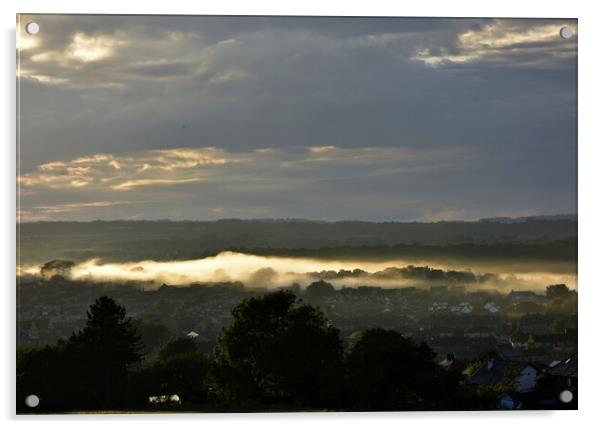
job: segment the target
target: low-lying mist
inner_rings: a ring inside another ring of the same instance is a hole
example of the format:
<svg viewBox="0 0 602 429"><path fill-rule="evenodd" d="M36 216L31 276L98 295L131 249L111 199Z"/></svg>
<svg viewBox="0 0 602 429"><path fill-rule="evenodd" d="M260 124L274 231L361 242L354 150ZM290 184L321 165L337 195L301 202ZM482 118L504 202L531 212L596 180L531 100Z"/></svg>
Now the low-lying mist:
<svg viewBox="0 0 602 429"><path fill-rule="evenodd" d="M564 283L571 288L576 288L577 273L560 273L547 271L534 264L530 271L522 267L520 272L509 271L502 264L497 271L475 271L465 266L452 266L431 261L414 261L394 260L380 261L330 260L306 258L267 256L230 252L222 252L215 256L192 260L172 261L146 261L115 263L105 263L97 258L74 264L63 274L71 279L98 282L143 282L158 286L165 284L186 286L195 283L240 282L251 288L274 288L288 286L295 283L304 286L322 278L337 287L348 286L375 286L386 287L456 285L478 288L495 288L500 290L521 289L539 290L551 284ZM17 270L19 275L40 275L40 265L28 265Z"/></svg>

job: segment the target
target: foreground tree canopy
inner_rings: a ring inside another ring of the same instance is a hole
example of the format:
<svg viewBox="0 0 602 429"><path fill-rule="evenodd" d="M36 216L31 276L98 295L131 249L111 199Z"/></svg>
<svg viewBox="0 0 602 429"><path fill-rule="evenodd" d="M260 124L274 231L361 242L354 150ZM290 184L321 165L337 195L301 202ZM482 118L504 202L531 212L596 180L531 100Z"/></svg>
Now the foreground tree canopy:
<svg viewBox="0 0 602 429"><path fill-rule="evenodd" d="M337 382L342 374L343 349L338 330L329 325L323 314L315 308L298 301L292 292L280 291L257 298L252 298L244 301L232 310L234 319L231 325L224 330L217 342L214 359L215 378L221 395L227 400L236 401L262 400L275 401L291 401L299 405L318 405L332 400L340 386Z"/></svg>
<svg viewBox="0 0 602 429"><path fill-rule="evenodd" d="M434 362L435 353L424 343L417 344L395 331L376 328L365 331L361 338L354 344L347 360L351 400L355 407L362 409L387 410L414 409L435 409L450 399L455 392L458 380L456 374L447 372Z"/></svg>

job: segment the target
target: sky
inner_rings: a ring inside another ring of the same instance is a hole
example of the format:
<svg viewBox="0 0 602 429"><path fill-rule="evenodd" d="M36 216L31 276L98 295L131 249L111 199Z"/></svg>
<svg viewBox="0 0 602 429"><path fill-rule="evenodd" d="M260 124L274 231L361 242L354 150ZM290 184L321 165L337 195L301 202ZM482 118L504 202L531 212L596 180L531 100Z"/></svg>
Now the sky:
<svg viewBox="0 0 602 429"><path fill-rule="evenodd" d="M19 119L18 221L25 222L43 220L147 219L296 218L327 220L410 221L473 220L486 217L576 213L577 158L577 24L576 20L506 19L376 18L21 15L17 30ZM38 35L28 35L23 27L34 20L41 27ZM575 35L567 41L558 34L561 27L569 26Z"/></svg>

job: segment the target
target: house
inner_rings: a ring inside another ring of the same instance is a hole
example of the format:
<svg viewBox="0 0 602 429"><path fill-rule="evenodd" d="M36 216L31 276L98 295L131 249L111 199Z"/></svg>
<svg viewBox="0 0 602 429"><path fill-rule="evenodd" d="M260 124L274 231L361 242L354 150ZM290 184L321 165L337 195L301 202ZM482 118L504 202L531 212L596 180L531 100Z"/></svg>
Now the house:
<svg viewBox="0 0 602 429"><path fill-rule="evenodd" d="M492 386L500 385L504 379L507 369L507 361L494 357L490 357L470 376L466 383L470 387Z"/></svg>
<svg viewBox="0 0 602 429"><path fill-rule="evenodd" d="M444 312L448 310L449 309L449 305L446 301L442 302L436 301L437 302L433 302L429 308L430 313L431 312Z"/></svg>
<svg viewBox="0 0 602 429"><path fill-rule="evenodd" d="M554 362L552 366L547 369L546 373L551 376L552 376L559 388L571 388L576 387L577 383L578 365L578 355L576 353L558 362Z"/></svg>
<svg viewBox="0 0 602 429"><path fill-rule="evenodd" d="M498 398L499 402L499 408L502 410L515 410L523 408L523 402L524 398L518 394L504 393Z"/></svg>
<svg viewBox="0 0 602 429"><path fill-rule="evenodd" d="M536 377L542 372L535 365L528 363L516 363L517 369L520 369L520 372L516 380L517 385L517 390L520 392L526 392L534 389L536 385Z"/></svg>
<svg viewBox="0 0 602 429"><path fill-rule="evenodd" d="M557 401L554 395L549 392L515 392L513 393L504 393L498 398L499 404L499 408L502 410L537 409L545 409L556 408L557 404Z"/></svg>
<svg viewBox="0 0 602 429"><path fill-rule="evenodd" d="M500 309L498 305L496 303L492 302L488 302L484 305L484 309L488 311L490 313L498 313Z"/></svg>
<svg viewBox="0 0 602 429"><path fill-rule="evenodd" d="M462 302L455 306L452 306L450 309L452 313L463 314L468 314L472 313L473 309L473 307L470 303L466 302Z"/></svg>
<svg viewBox="0 0 602 429"><path fill-rule="evenodd" d="M513 303L534 302L540 301L541 297L532 291L516 291L512 290L508 295L509 300Z"/></svg>
<svg viewBox="0 0 602 429"><path fill-rule="evenodd" d="M475 388L483 386L488 387L494 387L506 384L512 385L519 392L526 392L532 390L536 384L536 378L541 372L535 365L528 363L508 361L498 356L494 357L489 357L483 364L467 381L467 385Z"/></svg>

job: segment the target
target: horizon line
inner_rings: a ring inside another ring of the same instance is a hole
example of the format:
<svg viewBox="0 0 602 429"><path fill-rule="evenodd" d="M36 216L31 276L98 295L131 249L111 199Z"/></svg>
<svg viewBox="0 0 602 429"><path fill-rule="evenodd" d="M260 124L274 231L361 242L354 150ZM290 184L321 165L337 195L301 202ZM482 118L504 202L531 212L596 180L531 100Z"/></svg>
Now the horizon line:
<svg viewBox="0 0 602 429"><path fill-rule="evenodd" d="M133 222L178 223L212 223L228 221L253 222L295 222L318 223L353 223L351 222L380 224L389 223L418 223L425 224L448 223L471 223L490 222L513 221L544 220L553 221L572 220L577 221L578 213L560 213L558 214L539 214L524 216L493 216L480 218L471 220L461 219L437 220L432 221L415 219L416 220L382 220L348 219L330 220L303 218L283 217L244 218L230 217L214 219L174 219L168 218L146 219L127 219L122 218L108 219L73 220L65 219L47 220L19 221L17 218L16 224L59 223L70 223Z"/></svg>

